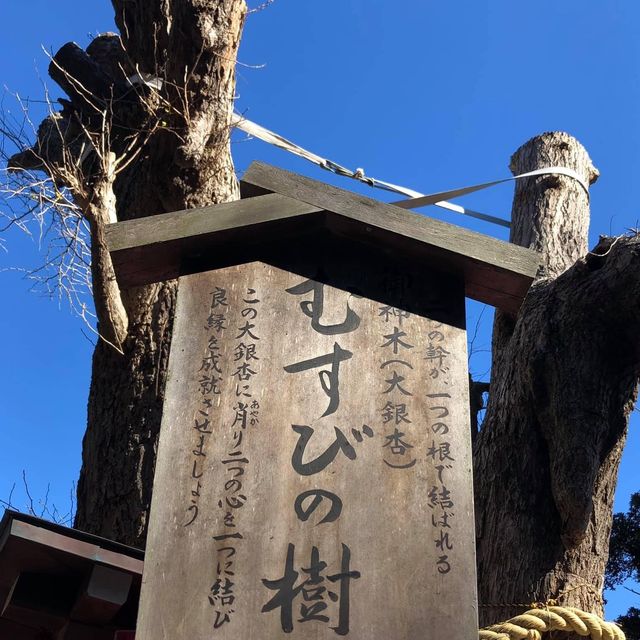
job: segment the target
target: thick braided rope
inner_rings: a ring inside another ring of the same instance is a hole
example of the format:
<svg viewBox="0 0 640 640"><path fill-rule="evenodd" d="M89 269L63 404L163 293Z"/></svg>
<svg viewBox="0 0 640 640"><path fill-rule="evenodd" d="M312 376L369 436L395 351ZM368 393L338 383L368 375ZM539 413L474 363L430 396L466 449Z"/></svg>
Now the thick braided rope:
<svg viewBox="0 0 640 640"><path fill-rule="evenodd" d="M552 631L564 631L568 633L576 633L581 636L590 637L594 640L625 640L625 636L621 629L614 623L608 622L595 615L573 607L550 606L542 609L531 609L502 623L491 625L479 631L479 640L542 640L543 634Z"/></svg>

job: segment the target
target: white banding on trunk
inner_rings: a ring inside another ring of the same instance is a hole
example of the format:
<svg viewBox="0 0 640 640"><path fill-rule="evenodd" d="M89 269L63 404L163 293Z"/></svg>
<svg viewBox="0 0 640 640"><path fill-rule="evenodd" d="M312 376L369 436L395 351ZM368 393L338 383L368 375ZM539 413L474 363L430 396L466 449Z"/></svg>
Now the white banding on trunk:
<svg viewBox="0 0 640 640"><path fill-rule="evenodd" d="M407 196L409 198L391 203L407 210L432 205L475 218L483 220L509 228L510 222L502 218L469 209L447 201L453 198L459 197L500 184L521 179L545 175L564 175L577 181L588 194L588 186L580 175L569 167L555 166L540 169L510 177L427 195L417 191L370 177L360 167L353 171L328 159L324 158L253 122L234 112L231 124L249 135L303 158L332 173L355 179L371 186Z"/></svg>

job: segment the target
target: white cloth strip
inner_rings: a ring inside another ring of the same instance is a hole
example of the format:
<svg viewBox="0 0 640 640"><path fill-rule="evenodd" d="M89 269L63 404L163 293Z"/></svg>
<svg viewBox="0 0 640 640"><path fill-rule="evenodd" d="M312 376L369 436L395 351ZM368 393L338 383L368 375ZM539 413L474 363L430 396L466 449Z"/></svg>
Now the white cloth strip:
<svg viewBox="0 0 640 640"><path fill-rule="evenodd" d="M354 171L311 152L279 135L245 118L237 113L232 113L231 124L249 135L271 144L305 159L328 171L360 181L371 186L407 196L408 199L392 202L396 206L407 209L412 209L432 205L506 227L510 227L510 221L498 217L472 210L447 201L449 200L511 181L546 175L564 175L577 181L588 195L588 186L580 175L572 169L561 166L554 166L535 170L518 175L492 181L427 195L411 189L366 176L363 169L358 168Z"/></svg>

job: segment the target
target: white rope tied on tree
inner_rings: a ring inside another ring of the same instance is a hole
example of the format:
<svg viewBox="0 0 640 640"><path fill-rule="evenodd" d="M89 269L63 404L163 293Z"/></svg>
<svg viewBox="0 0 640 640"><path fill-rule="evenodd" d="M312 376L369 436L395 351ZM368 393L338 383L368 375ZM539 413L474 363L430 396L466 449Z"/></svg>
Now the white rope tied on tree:
<svg viewBox="0 0 640 640"><path fill-rule="evenodd" d="M510 222L502 218L469 209L447 201L450 199L459 197L497 185L526 178L548 175L562 175L576 180L588 194L588 185L577 172L567 167L555 166L539 169L518 175L437 193L426 195L417 191L367 176L362 168L352 170L308 150L276 133L249 120L234 112L232 116L231 124L249 135L303 158L324 169L336 174L354 179L373 187L407 196L407 199L392 203L397 206L408 209L432 205L509 228Z"/></svg>
<svg viewBox="0 0 640 640"><path fill-rule="evenodd" d="M548 606L543 608L531 609L502 623L491 625L479 631L479 640L542 640L544 634L554 631L560 631L568 633L574 633L597 640L625 640L625 635L618 625L604 620L598 616L573 607Z"/></svg>

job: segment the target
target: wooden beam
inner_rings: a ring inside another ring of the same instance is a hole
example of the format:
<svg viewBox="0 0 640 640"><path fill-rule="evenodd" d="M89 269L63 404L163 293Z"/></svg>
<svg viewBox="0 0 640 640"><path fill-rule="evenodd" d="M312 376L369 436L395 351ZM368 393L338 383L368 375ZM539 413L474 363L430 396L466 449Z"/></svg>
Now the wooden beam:
<svg viewBox="0 0 640 640"><path fill-rule="evenodd" d="M133 581L133 574L100 565L94 565L91 570L91 574L86 578L84 586L77 594L73 609L69 617L75 621L100 626L105 625L113 620L115 616L128 599Z"/></svg>
<svg viewBox="0 0 640 640"><path fill-rule="evenodd" d="M336 232L361 241L387 245L391 249L433 263L464 276L467 296L515 314L536 274L540 263L540 256L534 251L422 215L317 181L259 162L253 162L243 177L243 182L250 188L276 192L336 214L327 218L329 226Z"/></svg>
<svg viewBox="0 0 640 640"><path fill-rule="evenodd" d="M512 314L516 313L538 269L539 255L533 251L381 202L260 163L253 163L243 178L244 193L263 194L237 201L198 209L168 213L109 225L106 235L120 286L124 288L173 278L192 271L201 259L222 249L241 248L245 257L274 241L281 241L325 227L335 236L400 256L417 264L439 268L464 278L466 295Z"/></svg>
<svg viewBox="0 0 640 640"><path fill-rule="evenodd" d="M5 567L11 567L12 562L22 561L24 550L32 549L29 557L33 556L34 565L29 567L33 570L40 569L49 557L51 566L57 566L59 560L56 554L65 554L76 557L80 561L96 562L137 575L142 575L143 552L96 536L42 521L37 518L7 511L0 525L0 567L4 570L0 574L0 590L4 585L4 577ZM35 555L32 551L39 547L43 555Z"/></svg>
<svg viewBox="0 0 640 640"><path fill-rule="evenodd" d="M138 597L143 565L143 552L87 533L71 529L28 515L7 511L0 522L0 640L31 637L29 629L33 627L40 634L48 631L52 638L91 638L109 640L113 638L113 629L102 632L96 626L109 625L114 616L129 629L135 624L135 606ZM88 635L69 635L70 630L79 622L88 624Z"/></svg>
<svg viewBox="0 0 640 640"><path fill-rule="evenodd" d="M282 239L287 234L293 235L313 225L312 214L323 214L318 208L279 194L270 194L202 208L173 212L107 225L106 236L119 284L123 288L175 278L181 274L182 259L188 255L194 259L200 254L237 241L246 244L266 243L271 239Z"/></svg>

